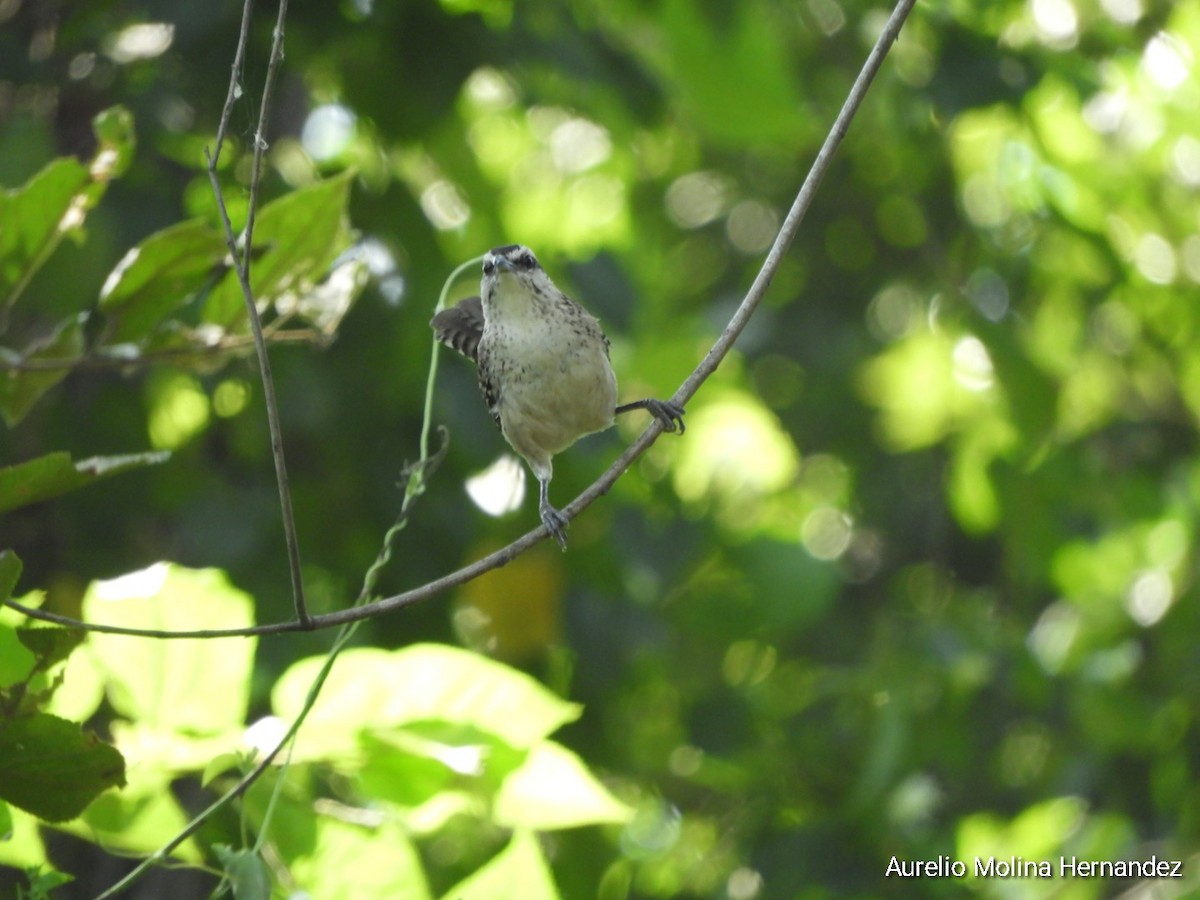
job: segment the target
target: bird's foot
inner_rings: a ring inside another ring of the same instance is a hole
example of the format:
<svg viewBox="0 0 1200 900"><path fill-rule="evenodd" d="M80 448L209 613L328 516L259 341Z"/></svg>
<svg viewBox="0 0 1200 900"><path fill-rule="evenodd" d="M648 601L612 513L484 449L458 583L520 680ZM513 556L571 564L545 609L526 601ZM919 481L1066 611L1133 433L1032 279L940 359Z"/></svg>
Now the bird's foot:
<svg viewBox="0 0 1200 900"><path fill-rule="evenodd" d="M683 433L686 429L683 417L686 410L681 406L672 402L649 398L618 406L615 410L615 415L638 409L644 409L651 413L663 426L665 431Z"/></svg>
<svg viewBox="0 0 1200 900"><path fill-rule="evenodd" d="M684 419L685 409L681 406L671 402L654 399L646 399L646 409L663 424L665 431L673 433L677 431L681 434L686 430Z"/></svg>
<svg viewBox="0 0 1200 900"><path fill-rule="evenodd" d="M551 535L557 542L562 550L566 551L566 530L569 522L561 513L547 502L542 502L540 506L541 521Z"/></svg>

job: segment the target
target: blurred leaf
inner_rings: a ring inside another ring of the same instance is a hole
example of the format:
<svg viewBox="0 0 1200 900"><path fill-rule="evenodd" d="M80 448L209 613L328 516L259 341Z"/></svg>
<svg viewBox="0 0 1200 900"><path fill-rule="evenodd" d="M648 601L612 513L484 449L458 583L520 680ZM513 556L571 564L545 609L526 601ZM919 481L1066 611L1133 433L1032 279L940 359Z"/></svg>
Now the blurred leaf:
<svg viewBox="0 0 1200 900"><path fill-rule="evenodd" d="M354 172L345 172L331 179L292 192L264 206L258 214L253 238L255 254L251 268L251 283L256 301L261 309L286 297L298 301L315 288L339 254L348 247L351 239L346 210ZM204 321L222 326L241 328L245 320L245 301L236 273L230 270L214 289L205 304Z"/></svg>
<svg viewBox="0 0 1200 900"><path fill-rule="evenodd" d="M137 468L164 463L171 455L166 452L148 453L106 457L95 457L74 463L66 452L56 452L19 464L0 469L0 513L13 510L79 489L97 480Z"/></svg>
<svg viewBox="0 0 1200 900"><path fill-rule="evenodd" d="M29 884L29 893L20 895L29 900L50 900L54 889L70 883L75 880L73 876L53 869L44 869L40 866L26 868L26 874Z"/></svg>
<svg viewBox="0 0 1200 900"><path fill-rule="evenodd" d="M92 164L92 176L99 181L106 181L121 176L131 163L135 147L135 129L133 116L125 107L115 106L98 113L93 120L93 129L100 145Z"/></svg>
<svg viewBox="0 0 1200 900"><path fill-rule="evenodd" d="M228 253L223 237L203 220L193 220L168 227L149 236L129 251L107 278L100 293L99 306L108 318L109 326L106 341L110 343L137 341L145 337L168 316L180 308L215 280L218 269Z"/></svg>
<svg viewBox="0 0 1200 900"><path fill-rule="evenodd" d="M271 893L271 880L269 870L260 855L252 850L235 850L223 845L218 845L213 848L224 870L225 877L230 883L235 900L269 900Z"/></svg>
<svg viewBox="0 0 1200 900"><path fill-rule="evenodd" d="M42 839L41 822L34 816L12 807L0 799L0 818L7 817L10 825L0 836L0 864L15 867L40 867L46 865L49 859Z"/></svg>
<svg viewBox="0 0 1200 900"><path fill-rule="evenodd" d="M253 637L224 640L155 640L94 632L88 642L109 683L109 696L116 711L143 726L200 736L217 735L244 725L256 641ZM195 570L169 563L158 563L150 568L90 585L82 601L83 618L90 622L183 632L204 629L245 627L253 624L253 599L233 587L224 573L215 569Z"/></svg>
<svg viewBox="0 0 1200 900"><path fill-rule="evenodd" d="M456 780L455 770L434 754L413 752L390 735L380 736L365 734L362 739L366 757L359 778L363 789L369 796L407 807L418 806L450 787ZM469 748L460 745L451 749L461 752L473 749L481 753L483 748Z"/></svg>
<svg viewBox="0 0 1200 900"><path fill-rule="evenodd" d="M247 753L232 751L219 754L211 758L205 766L202 772L200 782L202 787L206 787L216 778L231 770L242 769L247 761Z"/></svg>
<svg viewBox="0 0 1200 900"><path fill-rule="evenodd" d="M507 827L541 831L575 827L593 824L624 824L633 817L633 810L615 798L598 780L577 755L554 742L544 742L533 747L523 765L506 779L496 799L494 816L497 823Z"/></svg>
<svg viewBox="0 0 1200 900"><path fill-rule="evenodd" d="M731 4L671 0L653 7L659 17L661 52L653 54L664 67L671 67L671 81L681 93L680 99L692 118L717 142L794 142L808 129L803 103L797 91L783 35L780 9L762 2Z"/></svg>
<svg viewBox="0 0 1200 900"><path fill-rule="evenodd" d="M141 765L131 758L127 773L129 781L124 790L103 793L88 807L77 821L64 824L62 829L83 839L98 842L109 848L135 854L148 854L160 848L166 835L175 835L187 824L188 818L170 791L167 776L153 765ZM172 852L174 857L198 863L203 858L192 838Z"/></svg>
<svg viewBox="0 0 1200 900"><path fill-rule="evenodd" d="M16 553L9 549L0 549L0 603L11 598L22 571L22 563ZM2 485L3 474L5 470L0 470L0 485ZM0 497L4 496L2 490L0 490Z"/></svg>
<svg viewBox="0 0 1200 900"><path fill-rule="evenodd" d="M368 649L350 649L341 654L306 721L295 751L301 759L356 752L358 732L419 722L443 721L476 728L522 750L529 747L581 714L579 705L563 701L535 680L521 672L457 648L422 643L393 653ZM278 681L271 695L275 714L290 720L298 714L324 658L315 656L293 665Z"/></svg>
<svg viewBox="0 0 1200 900"><path fill-rule="evenodd" d="M418 854L400 825L388 819L376 827L357 826L331 817L319 817L317 821L316 842L311 852L296 859L289 869L296 882L309 896L323 900L359 900L364 897L385 897L391 900L427 900L430 895Z"/></svg>
<svg viewBox="0 0 1200 900"><path fill-rule="evenodd" d="M83 205L86 195L83 190L91 183L88 171L84 164L74 158L61 158L50 163L20 188L0 192L0 306L11 305L39 267L47 260L60 240L59 233L77 227L80 222L65 218L69 209Z"/></svg>
<svg viewBox="0 0 1200 900"><path fill-rule="evenodd" d="M0 798L49 822L60 822L77 816L99 794L108 788L125 785L124 760L115 748L82 731L80 725L43 713L16 719L0 725Z"/></svg>
<svg viewBox="0 0 1200 900"><path fill-rule="evenodd" d="M443 900L458 900L462 898L520 898L524 900L556 900L560 896L548 863L534 834L526 830L517 830L508 846L473 874L457 884L443 895Z"/></svg>
<svg viewBox="0 0 1200 900"><path fill-rule="evenodd" d="M31 342L19 355L0 349L0 371L5 374L0 380L0 413L10 425L15 425L25 416L41 396L69 374L72 367L84 350L83 328L87 320L87 312L61 322L48 337ZM52 362L52 367L44 369L22 369L21 363ZM5 366L11 356L13 366Z"/></svg>
<svg viewBox="0 0 1200 900"><path fill-rule="evenodd" d="M40 627L17 628L17 637L24 646L35 654L38 659L38 668L44 670L57 663L65 660L87 635L82 628Z"/></svg>
<svg viewBox="0 0 1200 900"><path fill-rule="evenodd" d="M28 680L36 663L36 657L21 641L18 635L18 630L0 623L0 700L4 697L3 689L13 685L20 685Z"/></svg>
<svg viewBox="0 0 1200 900"><path fill-rule="evenodd" d="M114 107L97 115L92 124L100 145L89 167L69 156L51 162L20 188L0 192L0 309L13 305L38 269L45 264L66 234L80 231L90 211L103 195L108 181L120 175L127 166L133 151L133 117L121 107Z"/></svg>

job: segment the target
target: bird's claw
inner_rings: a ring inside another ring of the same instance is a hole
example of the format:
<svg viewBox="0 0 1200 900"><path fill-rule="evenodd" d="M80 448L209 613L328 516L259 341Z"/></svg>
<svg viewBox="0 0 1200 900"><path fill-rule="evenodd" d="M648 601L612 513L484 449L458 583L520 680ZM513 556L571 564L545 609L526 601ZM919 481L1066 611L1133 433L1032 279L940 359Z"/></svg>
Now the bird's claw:
<svg viewBox="0 0 1200 900"><path fill-rule="evenodd" d="M669 401L651 399L646 401L646 408L653 416L661 422L667 432L683 434L687 428L684 421L685 408Z"/></svg>
<svg viewBox="0 0 1200 900"><path fill-rule="evenodd" d="M556 541L562 550L566 551L566 530L569 522L561 513L548 503L543 503L540 508L540 514L542 523L550 534Z"/></svg>

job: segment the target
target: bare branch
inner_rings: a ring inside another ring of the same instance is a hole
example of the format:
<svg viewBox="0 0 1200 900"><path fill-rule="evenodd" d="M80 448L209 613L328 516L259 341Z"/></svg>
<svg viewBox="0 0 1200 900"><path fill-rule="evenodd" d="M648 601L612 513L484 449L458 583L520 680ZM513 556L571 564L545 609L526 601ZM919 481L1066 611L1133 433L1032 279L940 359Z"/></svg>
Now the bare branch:
<svg viewBox="0 0 1200 900"><path fill-rule="evenodd" d="M253 165L248 213L240 254L217 175L220 144L233 102L237 99L247 30L252 8L252 0L246 0L243 12L242 30L225 107L222 116L216 152L211 154L206 151L209 177L216 199L227 242L246 304L248 317L258 358L275 468L297 620L301 628L312 628L305 600L300 558L271 365L250 279L253 229L262 174L262 163L266 147L265 130L269 114L274 84L283 55L283 40L288 1L281 0L273 38L271 54L264 86L259 120L254 139Z"/></svg>

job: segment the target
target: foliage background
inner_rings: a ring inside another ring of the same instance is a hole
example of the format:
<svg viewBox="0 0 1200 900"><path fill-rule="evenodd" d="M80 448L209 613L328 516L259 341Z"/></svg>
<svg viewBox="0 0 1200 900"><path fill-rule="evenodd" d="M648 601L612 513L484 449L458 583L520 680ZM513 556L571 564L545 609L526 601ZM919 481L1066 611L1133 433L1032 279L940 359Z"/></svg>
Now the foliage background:
<svg viewBox="0 0 1200 900"><path fill-rule="evenodd" d="M1125 883L903 883L883 875L890 857L1187 858L1193 885L1200 818L1196 572L1200 242L1200 3L1132 0L920 4L879 78L768 300L727 363L690 404L687 437L664 440L572 528L568 554L546 545L452 596L371 623L358 640L388 649L428 640L463 644L528 670L586 711L558 735L638 811L629 826L555 832L547 851L562 895L810 897L905 893L1099 897L1133 886ZM293 6L265 190L273 197L353 167L350 215L376 277L327 350L282 346L273 355L307 583L315 612L347 605L397 508L399 465L415 455L434 297L452 267L491 246L519 240L608 326L624 397L668 396L709 344L745 288L886 12L858 0L345 2ZM77 369L0 440L5 465L63 448L75 457L170 448L172 461L0 519L0 541L25 561L21 590L47 589L46 608L77 612L86 585L164 560L219 569L255 600L257 621L286 619L291 605L260 391L251 363L218 368ZM85 240L67 244L28 290L47 318L90 305L124 252L153 231L212 210L201 160L224 98L240 7L235 3L0 3L0 184L18 186L56 155L92 153L90 118L117 102L134 114L137 156L89 218ZM434 418L451 428L451 449L381 586L389 592L420 584L533 527L532 504L495 519L470 502L463 483L503 453L466 366L446 361ZM601 471L639 421L583 443L557 460L554 494L561 504ZM252 681L251 720L285 666L328 645L315 633L260 641ZM273 10L252 28L247 97L264 70ZM126 28L151 21L173 26L168 46L139 53ZM247 99L232 123L244 149L257 114ZM225 174L231 187L246 180L244 155Z"/></svg>

